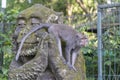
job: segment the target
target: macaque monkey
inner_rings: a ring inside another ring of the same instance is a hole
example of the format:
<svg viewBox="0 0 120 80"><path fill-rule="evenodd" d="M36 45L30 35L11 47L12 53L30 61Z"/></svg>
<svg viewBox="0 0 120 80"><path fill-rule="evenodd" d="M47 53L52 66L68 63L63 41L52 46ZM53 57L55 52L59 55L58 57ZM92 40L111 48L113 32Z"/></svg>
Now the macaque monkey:
<svg viewBox="0 0 120 80"><path fill-rule="evenodd" d="M49 33L51 33L55 36L57 43L60 55L61 58L63 62L67 64L68 66L76 71L76 68L74 66L77 56L77 55L79 52L80 48L86 45L88 41L87 37L84 35L75 31L73 28L63 24L42 24L38 25L34 27L33 28L29 33L24 36L19 47L16 57L16 60L18 60L20 52L21 52L21 49L25 40L29 35L38 30L42 28L46 28L47 29ZM66 43L65 52L65 58L63 57L62 50L61 41L64 41Z"/></svg>
<svg viewBox="0 0 120 80"><path fill-rule="evenodd" d="M49 23L57 21L58 18L59 17L54 14L51 14L48 18L46 22L47 23Z"/></svg>

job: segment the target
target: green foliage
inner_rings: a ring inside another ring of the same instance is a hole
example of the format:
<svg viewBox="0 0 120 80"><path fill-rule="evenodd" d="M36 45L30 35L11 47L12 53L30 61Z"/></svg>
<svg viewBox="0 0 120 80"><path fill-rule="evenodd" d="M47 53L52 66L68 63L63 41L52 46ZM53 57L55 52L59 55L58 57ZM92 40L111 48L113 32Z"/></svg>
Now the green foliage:
<svg viewBox="0 0 120 80"><path fill-rule="evenodd" d="M6 15L5 18L6 16L6 21L9 22L15 22L18 14L19 13L18 9L12 9L8 11L7 11Z"/></svg>
<svg viewBox="0 0 120 80"><path fill-rule="evenodd" d="M8 80L6 76L5 78L3 74L2 74L0 74L0 80Z"/></svg>
<svg viewBox="0 0 120 80"><path fill-rule="evenodd" d="M3 15L4 15L1 11L0 16L0 23L3 19Z"/></svg>
<svg viewBox="0 0 120 80"><path fill-rule="evenodd" d="M7 75L8 77L7 73L9 68L9 65L13 57L12 50L12 42L11 38L13 31L15 28L15 26L11 23L15 23L18 12L18 10L16 9L12 9L8 11L6 11L5 16L2 11L0 14L0 22L3 22L0 24L7 24L5 25L4 26L4 31L1 31L0 34L0 38L1 36L2 40L0 40L0 45L2 45L2 48L1 46L0 51L2 51L4 55L4 59L2 68L3 74L0 74L0 80L7 80ZM11 24L8 24L9 23Z"/></svg>
<svg viewBox="0 0 120 80"><path fill-rule="evenodd" d="M2 67L3 74L0 74L0 80L7 80L8 75L7 74L8 73L9 65L13 57L13 54L12 54L12 43L11 42L13 42L11 41L11 37L8 31L8 34L2 34L1 32L0 35L4 39L2 41L0 41L0 43L3 46L0 48L0 50L2 50L4 54L4 61L3 61L3 66ZM9 34L9 35L8 34ZM1 79L2 78L2 79Z"/></svg>
<svg viewBox="0 0 120 80"><path fill-rule="evenodd" d="M109 69L109 73L110 71L113 76L115 73L117 74L116 75L120 72L120 68L118 67L116 68L116 72L114 71L114 64L117 64L115 65L120 66L119 64L120 60L119 57L116 56L120 56L119 54L119 50L120 46L119 47L120 41L120 30L119 26L113 26L108 29L106 31L103 35L102 39L104 46L103 44L104 49L103 52L104 64L107 68L108 66L108 69L105 69L108 71Z"/></svg>

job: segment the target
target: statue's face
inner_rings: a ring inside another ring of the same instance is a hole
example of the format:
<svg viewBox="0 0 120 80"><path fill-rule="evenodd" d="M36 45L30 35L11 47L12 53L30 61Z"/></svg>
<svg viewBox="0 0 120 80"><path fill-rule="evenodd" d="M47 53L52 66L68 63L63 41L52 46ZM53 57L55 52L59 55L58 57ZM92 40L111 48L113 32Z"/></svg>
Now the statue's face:
<svg viewBox="0 0 120 80"><path fill-rule="evenodd" d="M39 18L33 17L31 18L27 20L26 20L23 18L18 18L17 24L17 28L18 27L24 28L28 26L31 27L32 27L39 24L40 22Z"/></svg>
<svg viewBox="0 0 120 80"><path fill-rule="evenodd" d="M18 34L17 42L18 44L19 45L22 39L31 29L31 28L35 27L35 26L40 24L41 23L39 18L35 16L36 17L31 17L31 16L28 18L25 17L20 15L20 17L18 17L17 21L16 25L17 24L16 28L17 27L16 33ZM20 55L23 55L21 56L26 55L31 55L32 53L32 55L36 53L37 48L38 44L37 46L38 42L38 39L36 35L35 34L34 32L33 34L32 34L25 40L24 45L23 47Z"/></svg>
<svg viewBox="0 0 120 80"><path fill-rule="evenodd" d="M39 18L37 17L31 17L27 19L23 16L19 17L18 16L17 25L17 26L20 30L20 32L19 32L17 41L20 42L24 35L25 36L31 29L32 28L40 24L41 23ZM27 42L32 42L32 43L36 41L35 39L36 39L33 33L26 41Z"/></svg>

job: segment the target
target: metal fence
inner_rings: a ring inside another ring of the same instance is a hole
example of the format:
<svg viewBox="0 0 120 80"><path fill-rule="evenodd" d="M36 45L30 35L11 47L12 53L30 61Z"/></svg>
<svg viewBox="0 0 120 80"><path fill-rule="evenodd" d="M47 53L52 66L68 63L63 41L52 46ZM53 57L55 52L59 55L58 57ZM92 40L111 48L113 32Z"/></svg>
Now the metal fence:
<svg viewBox="0 0 120 80"><path fill-rule="evenodd" d="M98 80L120 80L120 63L119 65L120 59L119 60L120 54L120 48L119 50L120 46L120 4L113 4L111 5L99 5L98 8L98 21L97 25L98 37Z"/></svg>
<svg viewBox="0 0 120 80"><path fill-rule="evenodd" d="M86 53L88 54L84 54L85 59L86 63L86 72L87 80L120 80L120 62L120 29L120 6L119 2L118 4L111 4L99 5L98 8L97 16L97 20L93 21L94 22L89 21L89 22L84 24L78 27L80 28L85 27L83 28L87 27L86 30L86 32L93 34L92 35L88 37L95 36L94 38L98 38L96 39L92 39L89 41L91 42L94 46L96 42L97 43L96 47L90 45L86 48L88 52ZM93 44L92 42L92 41L93 40Z"/></svg>

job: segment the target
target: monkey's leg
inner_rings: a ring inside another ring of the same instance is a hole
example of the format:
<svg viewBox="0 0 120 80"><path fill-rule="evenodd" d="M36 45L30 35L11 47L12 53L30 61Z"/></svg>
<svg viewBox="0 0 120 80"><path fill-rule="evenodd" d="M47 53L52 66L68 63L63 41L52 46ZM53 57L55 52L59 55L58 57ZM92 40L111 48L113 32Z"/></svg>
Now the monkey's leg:
<svg viewBox="0 0 120 80"><path fill-rule="evenodd" d="M75 52L73 52L72 55L72 67L76 72L77 70L74 65L75 65L75 62L77 57L77 53Z"/></svg>
<svg viewBox="0 0 120 80"><path fill-rule="evenodd" d="M60 55L60 57L62 60L65 65L66 63L66 61L64 57L63 58L62 50L61 41L59 37L55 37L57 38L57 42Z"/></svg>
<svg viewBox="0 0 120 80"><path fill-rule="evenodd" d="M71 50L69 45L67 45L65 50L66 52L66 58L67 64L70 69L72 68L71 62L70 53Z"/></svg>

